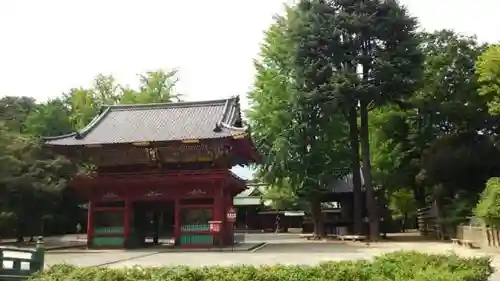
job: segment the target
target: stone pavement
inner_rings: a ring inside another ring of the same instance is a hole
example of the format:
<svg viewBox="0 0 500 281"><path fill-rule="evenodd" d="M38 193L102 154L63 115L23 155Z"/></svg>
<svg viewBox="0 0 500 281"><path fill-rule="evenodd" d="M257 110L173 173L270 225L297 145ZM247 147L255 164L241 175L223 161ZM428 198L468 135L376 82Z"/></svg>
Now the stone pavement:
<svg viewBox="0 0 500 281"><path fill-rule="evenodd" d="M291 264L316 264L323 261L369 258L386 253L400 250L417 251L429 253L443 253L454 252L462 256L487 256L488 254L477 250L469 249L445 243L434 242L418 243L380 243L368 245L363 243L315 242L296 242L292 243L270 243L251 252L221 252L217 251L205 252L179 252L167 250L151 249L129 250L62 250L48 252L46 258L47 264L66 263L82 266L93 266L112 265L112 267L133 266L157 266L180 265L200 266L211 265L231 265L242 264L261 265L282 263ZM494 265L500 266L500 260L498 256L493 256Z"/></svg>
<svg viewBox="0 0 500 281"><path fill-rule="evenodd" d="M382 254L399 250L414 251L429 253L448 253L453 252L463 257L484 256L492 256L492 265L500 269L500 254L489 254L482 251L462 247L448 243L424 241L392 242L384 242L371 244L333 241L307 241L294 234L248 234L244 240L248 243L268 242L265 246L249 252L183 252L153 249L127 250L86 250L78 249L58 250L47 252L46 257L47 266L60 263L65 263L80 266L105 266L113 268L118 268L136 266L172 266L176 265L195 266L207 266L216 265L227 266L243 264L252 265L289 264L312 265L331 260L344 260L369 259ZM491 280L500 281L500 272L494 275Z"/></svg>
<svg viewBox="0 0 500 281"><path fill-rule="evenodd" d="M86 246L86 235L82 234L68 234L70 235L53 236L45 237L43 239L46 250L53 250L58 249L73 248L82 247ZM0 247L13 247L26 249L35 248L37 242L27 243L28 242L22 243L17 243L15 239L4 239L0 241ZM29 237L25 237L25 241L28 241Z"/></svg>

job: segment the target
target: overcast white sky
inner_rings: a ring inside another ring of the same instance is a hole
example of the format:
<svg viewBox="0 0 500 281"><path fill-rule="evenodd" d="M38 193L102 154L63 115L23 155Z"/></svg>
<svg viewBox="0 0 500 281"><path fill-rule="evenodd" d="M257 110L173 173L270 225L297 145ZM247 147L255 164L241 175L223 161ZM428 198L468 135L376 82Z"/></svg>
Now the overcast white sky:
<svg viewBox="0 0 500 281"><path fill-rule="evenodd" d="M284 0L124 0L0 0L0 95L26 95L41 100L57 96L73 87L90 85L94 76L99 73L114 75L120 83L134 86L137 80L136 74L161 68L178 68L180 72L179 92L184 93L187 100L222 98L234 95L245 95L251 87L253 76L253 59L257 55L264 30L271 24L273 15L282 10ZM476 34L481 41L495 42L500 40L500 34L495 28L500 4L495 0L401 0L402 4L407 5L411 13L420 18L421 27L430 30L444 28L451 28L467 34Z"/></svg>

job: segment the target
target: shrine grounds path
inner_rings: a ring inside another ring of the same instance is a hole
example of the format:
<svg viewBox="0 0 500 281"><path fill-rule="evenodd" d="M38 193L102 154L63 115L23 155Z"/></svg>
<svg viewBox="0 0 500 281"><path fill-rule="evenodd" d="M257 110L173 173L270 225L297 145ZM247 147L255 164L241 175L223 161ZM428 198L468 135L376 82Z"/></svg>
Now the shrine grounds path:
<svg viewBox="0 0 500 281"><path fill-rule="evenodd" d="M448 243L426 241L384 242L368 245L364 243L316 242L309 242L302 239L296 234L248 234L246 238L247 242L267 242L264 246L248 252L167 252L156 249L130 250L57 250L46 252L46 262L48 266L59 263L65 263L80 266L104 266L115 268L138 266L147 267L183 265L190 266L210 266L214 265L227 266L243 264L250 265L294 264L311 265L333 260L344 260L367 259L389 252L401 250L417 251L429 253L446 253L453 252L459 255L468 257L477 256L491 256L494 267L500 268L500 254L494 254L453 245ZM491 280L500 281L500 272L496 272Z"/></svg>

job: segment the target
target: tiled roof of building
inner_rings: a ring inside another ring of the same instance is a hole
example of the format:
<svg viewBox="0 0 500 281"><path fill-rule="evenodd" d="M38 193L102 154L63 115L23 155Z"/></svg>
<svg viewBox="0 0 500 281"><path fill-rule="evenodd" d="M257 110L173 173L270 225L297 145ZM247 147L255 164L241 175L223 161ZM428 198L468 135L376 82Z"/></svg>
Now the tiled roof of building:
<svg viewBox="0 0 500 281"><path fill-rule="evenodd" d="M263 204L265 200L262 199L262 195L265 191L265 187L260 185L258 186L248 186L245 190L238 194L233 198L233 205L238 206L247 206L254 205L258 206Z"/></svg>
<svg viewBox="0 0 500 281"><path fill-rule="evenodd" d="M93 119L91 123L81 131L61 136L44 138L47 145L62 146L133 143L142 142L158 142L197 139L211 139L228 137L244 133L246 128L237 126L241 124L241 116L239 98L235 97L229 99L205 101L156 104L128 105L114 105L105 107L100 115Z"/></svg>

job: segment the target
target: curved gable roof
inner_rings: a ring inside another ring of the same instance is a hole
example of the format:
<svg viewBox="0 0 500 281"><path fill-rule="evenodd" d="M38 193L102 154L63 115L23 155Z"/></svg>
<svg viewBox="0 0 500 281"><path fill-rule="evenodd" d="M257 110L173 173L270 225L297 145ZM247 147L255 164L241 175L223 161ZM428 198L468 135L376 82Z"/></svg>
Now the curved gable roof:
<svg viewBox="0 0 500 281"><path fill-rule="evenodd" d="M100 115L95 118L81 131L61 136L44 138L46 144L56 146L68 146L146 142L154 142L196 139L211 139L228 137L246 132L246 127L237 127L237 121L241 121L239 97L226 99L206 101L131 105L118 105L106 106Z"/></svg>

